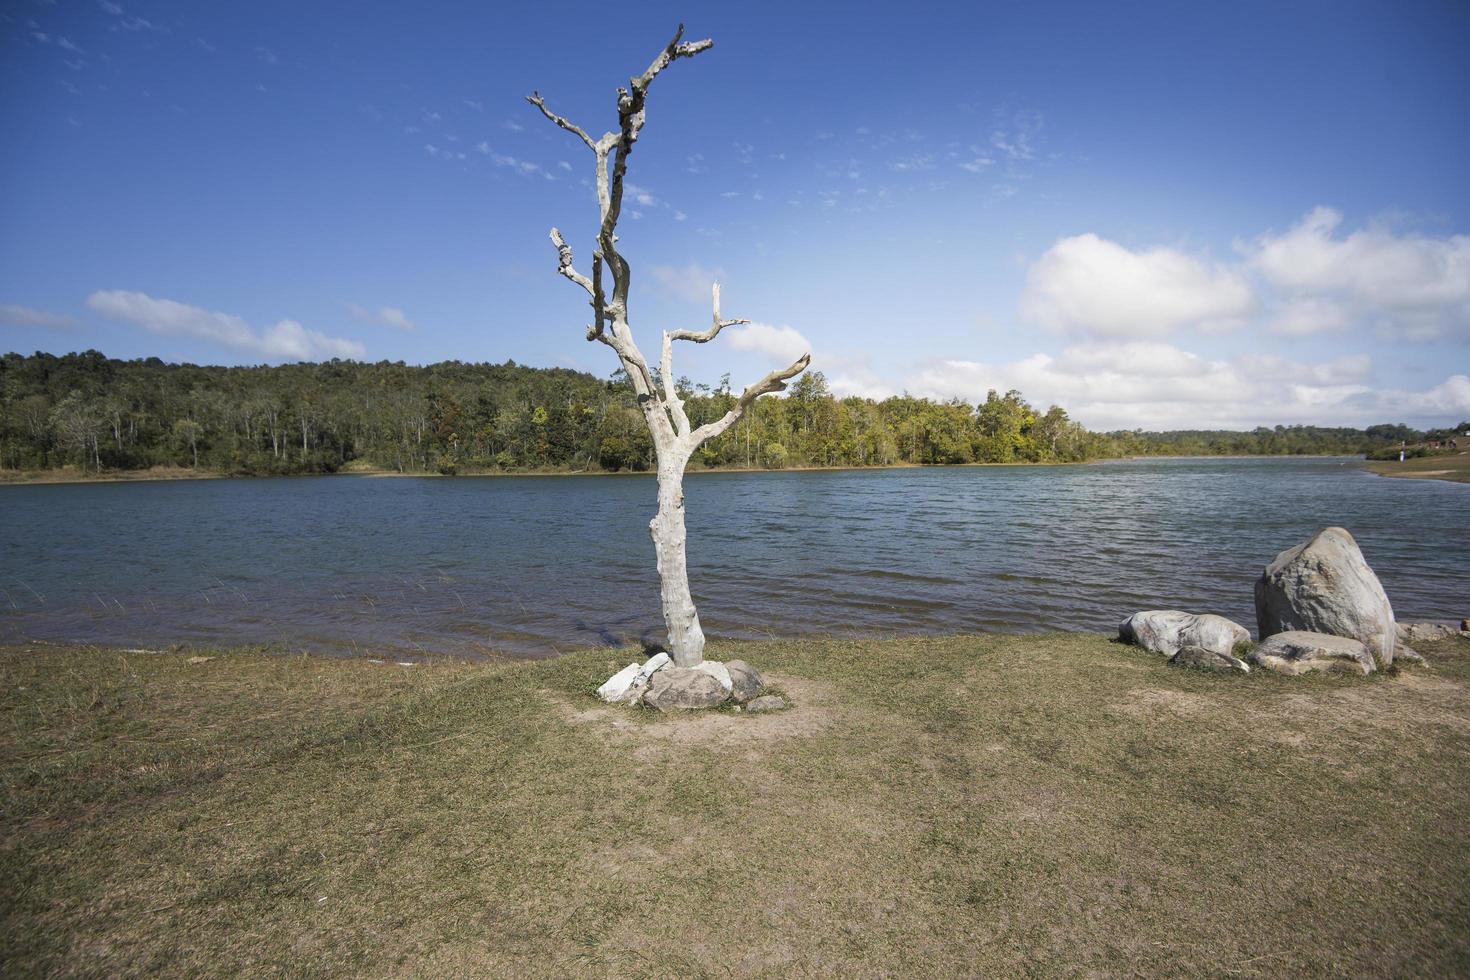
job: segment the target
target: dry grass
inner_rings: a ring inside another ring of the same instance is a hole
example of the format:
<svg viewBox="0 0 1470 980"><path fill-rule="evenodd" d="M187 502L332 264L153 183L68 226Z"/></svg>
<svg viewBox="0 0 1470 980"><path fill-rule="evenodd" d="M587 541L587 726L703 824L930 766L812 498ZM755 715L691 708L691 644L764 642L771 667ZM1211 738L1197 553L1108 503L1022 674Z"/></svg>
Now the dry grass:
<svg viewBox="0 0 1470 980"><path fill-rule="evenodd" d="M1373 678L1219 677L1177 670L1139 650L1076 635L741 644L737 654L769 670L796 707L783 715L670 717L597 705L588 692L627 656L598 651L535 664L393 666L229 652L194 666L177 656L46 648L0 650L4 974L399 975L1463 975L1470 967L1470 645L1459 639L1428 648L1429 668Z"/></svg>
<svg viewBox="0 0 1470 980"><path fill-rule="evenodd" d="M1365 464L1371 471L1380 475L1393 477L1438 479L1465 483L1470 482L1470 451L1451 455L1429 456L1409 459L1401 463L1396 460L1388 461L1370 461Z"/></svg>

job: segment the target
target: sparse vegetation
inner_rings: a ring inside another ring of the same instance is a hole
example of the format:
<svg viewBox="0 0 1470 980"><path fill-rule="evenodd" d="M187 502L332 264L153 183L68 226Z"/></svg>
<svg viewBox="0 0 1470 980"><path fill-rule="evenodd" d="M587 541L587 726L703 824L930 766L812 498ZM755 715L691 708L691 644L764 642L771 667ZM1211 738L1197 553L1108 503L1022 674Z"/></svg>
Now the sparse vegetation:
<svg viewBox="0 0 1470 980"><path fill-rule="evenodd" d="M521 975L885 974L892 975L1463 975L1470 966L1470 834L1470 645L1458 639L1425 648L1429 667L1367 678L1212 675L1168 668L1162 658L1090 635L711 644L710 655L758 663L798 706L770 717L725 712L679 717L600 705L589 692L629 655L597 650L539 663L393 665L229 651L197 664L184 655L41 647L0 649L4 974Z"/></svg>

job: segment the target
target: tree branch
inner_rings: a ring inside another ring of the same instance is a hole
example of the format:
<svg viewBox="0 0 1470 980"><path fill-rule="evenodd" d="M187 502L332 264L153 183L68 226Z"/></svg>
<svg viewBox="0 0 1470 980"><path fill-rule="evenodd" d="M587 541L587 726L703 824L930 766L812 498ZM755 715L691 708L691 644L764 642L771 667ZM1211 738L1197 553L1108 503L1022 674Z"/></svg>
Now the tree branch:
<svg viewBox="0 0 1470 980"><path fill-rule="evenodd" d="M584 288L596 300L597 292L592 281L575 270L572 265L573 259L572 250L557 228L553 227L548 235L558 251L559 258L558 273Z"/></svg>
<svg viewBox="0 0 1470 980"><path fill-rule="evenodd" d="M712 326L707 330L699 332L684 330L673 331L669 336L675 340L684 340L699 343L705 343L714 339L724 327L749 323L748 319L739 318L729 319L722 319L720 313L720 287L718 283L714 283L712 288L713 298L713 311Z"/></svg>
<svg viewBox="0 0 1470 980"><path fill-rule="evenodd" d="M677 432L682 436L688 435L690 428L690 423L683 407L683 401L679 398L672 371L672 345L673 335L666 330L663 334L660 367L660 374L664 393L663 398L664 405L669 412Z"/></svg>
<svg viewBox="0 0 1470 980"><path fill-rule="evenodd" d="M787 368L774 370L759 381L747 387L740 396L735 406L720 419L702 426L691 434L690 439L694 448L706 441L723 433L741 417L750 404L762 395L785 390L787 381L799 374L809 365L811 357L809 353L803 355Z"/></svg>
<svg viewBox="0 0 1470 980"><path fill-rule="evenodd" d="M570 122L566 118L553 113L546 108L544 100L537 91L533 91L532 95L525 98L529 103L537 107L546 118L561 128L580 137L585 144L596 152L598 146L583 129Z"/></svg>

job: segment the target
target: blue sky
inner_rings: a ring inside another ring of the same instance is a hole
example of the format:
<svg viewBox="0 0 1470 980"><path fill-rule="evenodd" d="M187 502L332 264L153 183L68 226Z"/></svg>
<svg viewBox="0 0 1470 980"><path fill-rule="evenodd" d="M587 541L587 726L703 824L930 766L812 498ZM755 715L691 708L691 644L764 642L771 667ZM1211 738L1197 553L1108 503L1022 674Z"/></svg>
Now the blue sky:
<svg viewBox="0 0 1470 980"><path fill-rule="evenodd" d="M596 134L615 124L614 88L647 65L680 20L715 48L658 78L632 165L621 238L635 269L631 321L650 357L661 329L705 324L710 280L723 282L725 314L756 321L710 345L680 350L676 370L707 382L729 370L737 387L807 348L838 393L979 398L1015 386L1040 406L1058 402L1091 427L1242 427L1280 423L1454 422L1470 416L1470 11L1460 3L844 4L601 5L168 3L157 0L12 0L0 30L0 350L98 349L110 355L228 364L323 358L504 360L612 372L612 352L584 340L582 295L558 276L546 229L558 224L585 260L596 218L590 152L522 101L531 90Z"/></svg>

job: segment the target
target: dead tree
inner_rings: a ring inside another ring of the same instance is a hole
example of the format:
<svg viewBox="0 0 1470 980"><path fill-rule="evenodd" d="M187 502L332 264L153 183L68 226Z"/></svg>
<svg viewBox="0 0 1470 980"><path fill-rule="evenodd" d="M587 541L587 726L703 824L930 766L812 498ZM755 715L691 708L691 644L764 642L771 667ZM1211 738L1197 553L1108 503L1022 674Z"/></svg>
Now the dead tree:
<svg viewBox="0 0 1470 980"><path fill-rule="evenodd" d="M617 91L618 129L594 140L583 128L550 111L537 91L527 98L548 120L579 138L594 154L600 219L589 277L574 269L572 250L558 229L549 232L559 256L558 273L587 291L594 316L585 337L612 347L631 382L655 446L657 460L658 510L650 525L661 582L662 608L668 634L669 653L677 666L692 666L702 661L705 639L689 589L686 562L686 531L682 482L688 460L699 446L730 428L759 396L784 390L787 382L809 366L809 354L747 387L724 417L692 429L674 380L672 347L674 340L709 343L726 327L749 321L721 318L719 284L713 285L713 316L709 329L663 331L658 383L633 338L628 319L630 265L619 249L616 229L621 210L627 161L645 121L645 105L648 89L659 73L681 58L690 58L712 47L712 39L682 43L683 25L645 71Z"/></svg>

